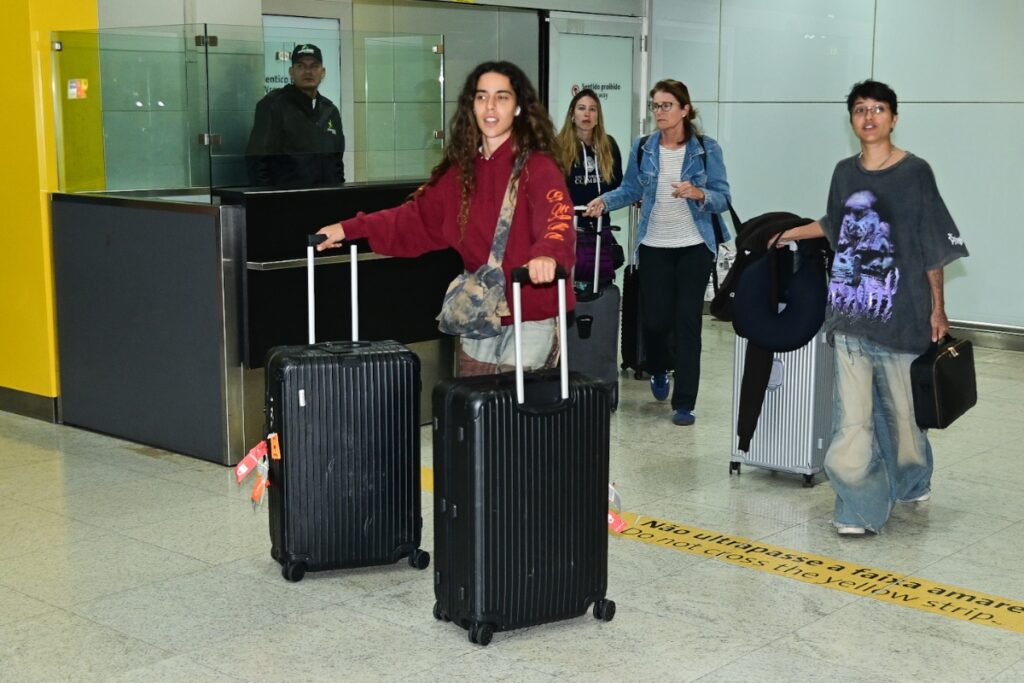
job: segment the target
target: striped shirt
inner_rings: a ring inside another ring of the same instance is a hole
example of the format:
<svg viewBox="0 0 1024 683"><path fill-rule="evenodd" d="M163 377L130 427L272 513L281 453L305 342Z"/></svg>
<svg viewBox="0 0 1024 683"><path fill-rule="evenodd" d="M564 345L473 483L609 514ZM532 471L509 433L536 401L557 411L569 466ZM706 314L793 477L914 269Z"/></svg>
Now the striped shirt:
<svg viewBox="0 0 1024 683"><path fill-rule="evenodd" d="M642 244L650 247L673 248L693 246L704 242L698 230L686 199L673 197L672 183L679 181L685 158L686 146L674 150L661 146L659 150L659 171L655 200Z"/></svg>

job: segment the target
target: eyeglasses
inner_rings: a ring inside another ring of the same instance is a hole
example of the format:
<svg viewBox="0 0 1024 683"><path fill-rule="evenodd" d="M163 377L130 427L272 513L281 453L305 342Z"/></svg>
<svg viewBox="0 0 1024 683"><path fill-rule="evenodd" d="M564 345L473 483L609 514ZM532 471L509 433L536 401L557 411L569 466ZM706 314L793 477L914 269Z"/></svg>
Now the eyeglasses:
<svg viewBox="0 0 1024 683"><path fill-rule="evenodd" d="M665 102L661 103L651 102L649 106L651 111L656 113L659 111L669 112L676 104L675 102Z"/></svg>
<svg viewBox="0 0 1024 683"><path fill-rule="evenodd" d="M872 106L858 106L852 109L852 113L854 116L861 117L865 116L869 112L875 115L880 115L888 111L886 105L881 104L877 104Z"/></svg>

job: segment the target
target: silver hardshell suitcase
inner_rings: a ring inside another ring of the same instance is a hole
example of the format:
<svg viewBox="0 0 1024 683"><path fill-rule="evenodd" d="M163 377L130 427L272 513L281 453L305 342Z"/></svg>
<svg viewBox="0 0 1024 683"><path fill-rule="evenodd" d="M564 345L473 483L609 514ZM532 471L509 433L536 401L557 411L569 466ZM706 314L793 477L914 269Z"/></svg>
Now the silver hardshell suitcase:
<svg viewBox="0 0 1024 683"><path fill-rule="evenodd" d="M739 449L736 433L740 394L747 340L737 335L735 345L733 410L732 415L732 442L730 472L739 473L743 464L779 471L803 474L805 486L812 486L814 475L820 472L831 438L833 418L834 350L826 341L824 333L819 332L810 343L792 352L776 353L757 428L746 453Z"/></svg>

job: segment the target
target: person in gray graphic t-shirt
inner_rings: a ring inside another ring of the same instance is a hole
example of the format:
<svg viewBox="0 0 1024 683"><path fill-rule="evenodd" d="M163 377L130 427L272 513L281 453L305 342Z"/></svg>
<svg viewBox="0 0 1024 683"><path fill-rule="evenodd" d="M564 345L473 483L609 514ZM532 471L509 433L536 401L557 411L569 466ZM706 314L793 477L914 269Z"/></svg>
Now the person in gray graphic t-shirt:
<svg viewBox="0 0 1024 683"><path fill-rule="evenodd" d="M840 535L858 535L881 530L895 504L928 501L933 467L931 447L925 431L916 425L910 382L910 363L950 329L943 298L944 266L967 254L967 249L939 193L932 170L925 160L895 146L891 138L898 119L896 94L886 84L871 80L855 84L847 99L851 125L862 146L860 154L838 162L833 173L825 216L820 221L784 232L779 243L825 235L836 253L830 275L826 331L836 350L836 407L832 441L824 462L837 497L832 521Z"/></svg>

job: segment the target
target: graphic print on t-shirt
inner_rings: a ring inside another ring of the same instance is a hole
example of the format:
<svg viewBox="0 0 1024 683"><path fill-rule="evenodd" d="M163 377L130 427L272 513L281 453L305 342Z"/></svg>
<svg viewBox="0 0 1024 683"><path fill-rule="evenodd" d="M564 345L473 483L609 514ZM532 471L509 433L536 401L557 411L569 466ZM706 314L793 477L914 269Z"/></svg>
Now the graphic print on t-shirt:
<svg viewBox="0 0 1024 683"><path fill-rule="evenodd" d="M829 303L834 311L851 318L861 318L886 323L892 315L894 298L898 290L899 270L894 264L894 252L889 223L885 222L875 208L879 200L872 192L865 190L851 194L844 204L845 210L840 230L829 286Z"/></svg>
<svg viewBox="0 0 1024 683"><path fill-rule="evenodd" d="M583 172L582 176L577 173L574 177L574 184L579 185L586 185L596 182L598 172L596 155L584 154Z"/></svg>

